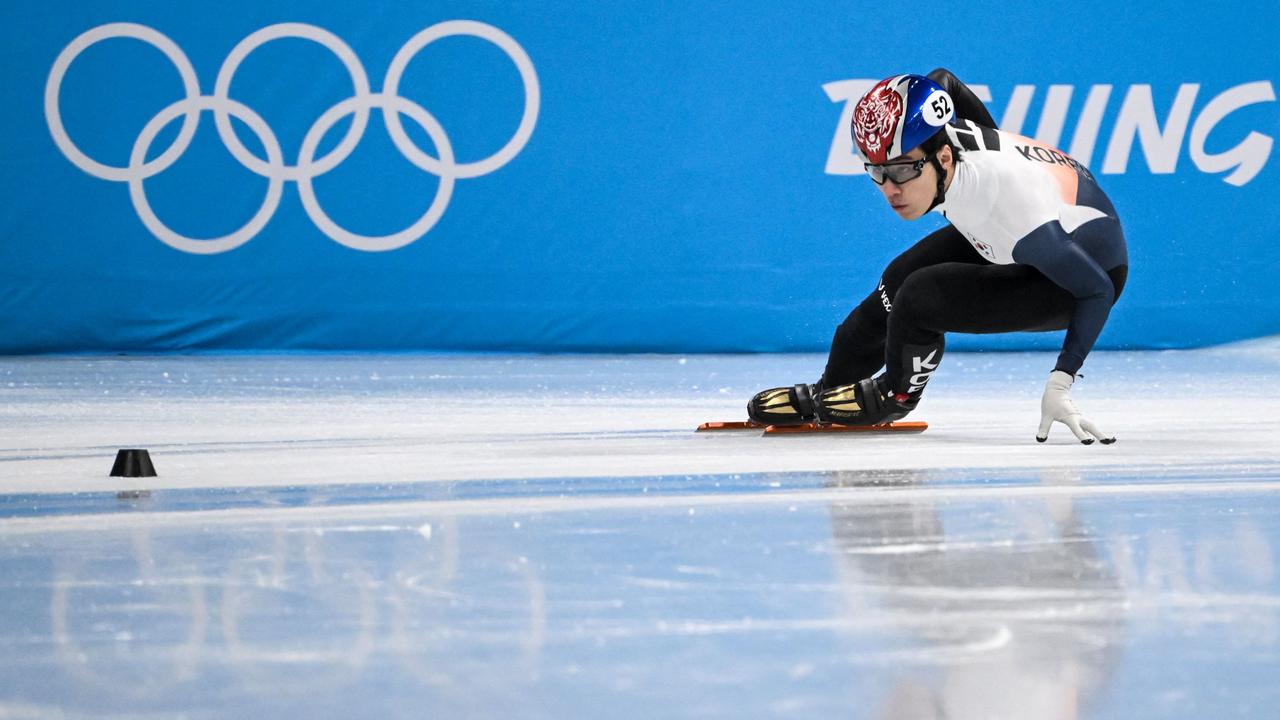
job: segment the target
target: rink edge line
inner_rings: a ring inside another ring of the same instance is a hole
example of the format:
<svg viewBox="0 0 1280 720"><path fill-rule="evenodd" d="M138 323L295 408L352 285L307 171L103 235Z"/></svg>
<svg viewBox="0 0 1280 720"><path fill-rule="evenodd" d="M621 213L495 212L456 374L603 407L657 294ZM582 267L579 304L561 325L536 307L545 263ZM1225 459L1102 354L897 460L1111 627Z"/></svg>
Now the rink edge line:
<svg viewBox="0 0 1280 720"><path fill-rule="evenodd" d="M1253 482L1143 483L1084 486L919 487L911 488L833 488L736 494L663 495L659 494L576 497L501 497L459 500L440 500L302 507L242 508L155 512L120 512L15 518L0 521L0 535L25 535L100 529L105 530L136 527L154 528L298 521L359 520L430 516L482 516L555 513L606 510L731 507L839 502L844 505L927 500L973 500L1072 497L1266 494L1280 491L1280 481Z"/></svg>

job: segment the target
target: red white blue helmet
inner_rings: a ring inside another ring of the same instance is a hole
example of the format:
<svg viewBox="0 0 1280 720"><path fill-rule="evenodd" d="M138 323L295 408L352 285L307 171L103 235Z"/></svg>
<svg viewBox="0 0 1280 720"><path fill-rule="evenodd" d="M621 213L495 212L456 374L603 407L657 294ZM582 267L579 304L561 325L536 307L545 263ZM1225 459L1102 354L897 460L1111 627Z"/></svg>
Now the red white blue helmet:
<svg viewBox="0 0 1280 720"><path fill-rule="evenodd" d="M941 131L943 127L954 119L954 103L945 89L927 77L909 74L888 78L878 83L861 98L855 107L851 128L854 141L867 162L879 164L908 153Z"/></svg>

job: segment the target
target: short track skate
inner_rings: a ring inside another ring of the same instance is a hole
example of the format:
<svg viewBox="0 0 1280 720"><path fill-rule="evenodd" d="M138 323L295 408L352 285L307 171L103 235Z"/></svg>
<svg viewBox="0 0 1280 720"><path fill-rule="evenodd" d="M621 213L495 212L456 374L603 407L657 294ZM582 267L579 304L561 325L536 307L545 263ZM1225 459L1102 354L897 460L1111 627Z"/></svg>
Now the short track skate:
<svg viewBox="0 0 1280 720"><path fill-rule="evenodd" d="M751 421L729 421L727 422L707 422L700 425L695 432L757 431L766 436L797 435L833 433L893 434L898 433L922 433L928 428L927 422L897 422L880 425L862 426L853 426L814 422L795 425L765 425Z"/></svg>

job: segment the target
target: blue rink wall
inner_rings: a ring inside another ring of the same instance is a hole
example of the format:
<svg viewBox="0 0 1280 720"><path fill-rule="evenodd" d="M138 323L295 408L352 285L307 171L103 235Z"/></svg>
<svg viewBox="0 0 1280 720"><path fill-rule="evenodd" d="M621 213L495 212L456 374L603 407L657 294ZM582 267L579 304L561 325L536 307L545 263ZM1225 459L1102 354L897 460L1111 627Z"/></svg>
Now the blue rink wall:
<svg viewBox="0 0 1280 720"><path fill-rule="evenodd" d="M921 2L906 20L880 4L707 3L267 2L51 2L1 4L0 236L0 353L209 349L533 350L544 351L809 351L825 349L835 324L875 286L882 265L940 221L900 222L861 172L845 131L853 102L874 78L947 66L984 96L1001 126L1055 144L1092 168L1121 213L1131 254L1130 282L1100 341L1100 348L1190 347L1280 332L1280 218L1277 214L1280 58L1266 29L1280 23L1280 5L1240 4L1228 15L1199 3L1171 3L1157 11L1084 1L1065 11ZM953 338L952 348L1056 348L1061 334Z"/></svg>

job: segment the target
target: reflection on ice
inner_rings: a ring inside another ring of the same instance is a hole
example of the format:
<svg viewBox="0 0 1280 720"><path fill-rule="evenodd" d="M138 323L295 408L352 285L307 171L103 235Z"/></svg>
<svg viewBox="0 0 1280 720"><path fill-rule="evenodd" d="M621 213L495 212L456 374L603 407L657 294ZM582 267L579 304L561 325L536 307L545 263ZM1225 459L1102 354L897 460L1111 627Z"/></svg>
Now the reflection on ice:
<svg viewBox="0 0 1280 720"><path fill-rule="evenodd" d="M393 676L414 693L429 693L435 702L501 683L531 682L537 677L547 621L545 589L526 558L495 554L475 542L461 554L457 521L439 518L429 539L405 526L296 526L283 522L217 532L133 529L104 533L89 547L75 533L6 553L7 565L27 572L10 582L5 595L48 607L26 620L48 622L4 627L4 641L15 642L19 631L47 639L48 654L37 652L5 665L6 689L32 691L51 702L74 697L82 710L99 707L164 709L203 708L209 717L224 717L251 706L310 707L324 715L341 706L360 714L347 694L368 692ZM53 568L44 568L38 557L52 557Z"/></svg>
<svg viewBox="0 0 1280 720"><path fill-rule="evenodd" d="M946 509L931 501L866 505L831 504L838 578L846 590L851 614L883 613L886 617L884 642L891 647L869 658L894 670L890 686L874 717L919 720L951 718L1065 718L1090 716L1115 670L1124 641L1127 601L1113 567L1101 559L1097 541L1078 517L1071 496L1050 496L1043 501L1014 504L997 521L967 538L946 526L964 520L944 518ZM917 484L924 479L921 472L905 471L887 479L894 484ZM835 473L832 484L857 487L866 482L855 473ZM1078 484L1078 475L1046 472L1045 484Z"/></svg>
<svg viewBox="0 0 1280 720"><path fill-rule="evenodd" d="M966 479L941 471L882 471L671 479L647 478L647 505L607 491L590 510L529 506L494 485L487 510L441 500L426 514L415 503L332 506L323 519L289 507L151 525L146 514L113 514L91 527L50 517L52 531L0 532L8 616L0 625L0 641L24 651L5 660L1 684L11 701L29 708L220 717L250 713L355 716L364 714L464 716L850 716L872 718L1052 718L1163 717L1175 708L1208 712L1228 692L1238 706L1261 711L1276 699L1268 679L1277 667L1280 587L1276 574L1277 513L1270 481L1229 493L1149 494L1142 483L1057 469L1009 480L1010 495L962 491ZM1171 677L1179 684L1175 705L1132 705ZM716 502L700 502L715 485L739 488ZM1095 495L1099 482L1132 488L1128 493Z"/></svg>

